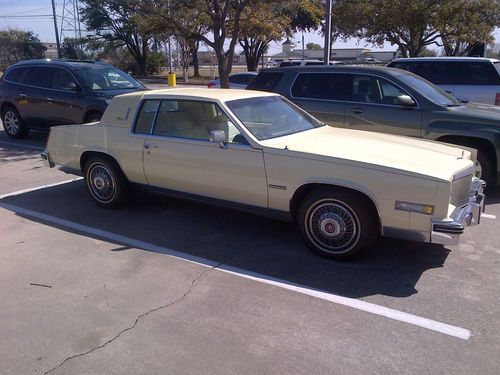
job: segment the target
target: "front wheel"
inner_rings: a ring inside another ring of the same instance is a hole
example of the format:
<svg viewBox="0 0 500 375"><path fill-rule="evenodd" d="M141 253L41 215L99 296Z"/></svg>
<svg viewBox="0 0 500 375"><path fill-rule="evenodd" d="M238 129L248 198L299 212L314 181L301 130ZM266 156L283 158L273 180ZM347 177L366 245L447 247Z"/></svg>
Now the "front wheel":
<svg viewBox="0 0 500 375"><path fill-rule="evenodd" d="M300 204L296 217L298 226L307 245L316 253L324 257L335 259L344 259L356 257L372 246L379 234L379 226L378 217L372 203L366 198L356 193L345 189L326 188L313 191L306 196Z"/></svg>
<svg viewBox="0 0 500 375"><path fill-rule="evenodd" d="M85 164L85 168L84 173L87 190L92 198L99 206L107 208L116 208L124 205L128 190L128 182L116 162L109 158L103 157L91 157Z"/></svg>

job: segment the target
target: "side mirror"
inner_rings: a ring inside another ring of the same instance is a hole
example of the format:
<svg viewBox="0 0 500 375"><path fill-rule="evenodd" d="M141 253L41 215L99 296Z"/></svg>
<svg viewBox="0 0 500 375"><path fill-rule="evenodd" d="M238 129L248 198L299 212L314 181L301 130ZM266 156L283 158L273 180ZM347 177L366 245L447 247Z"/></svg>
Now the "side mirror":
<svg viewBox="0 0 500 375"><path fill-rule="evenodd" d="M408 95L401 95L397 97L397 103L402 106L405 107L415 107L416 105L415 101Z"/></svg>
<svg viewBox="0 0 500 375"><path fill-rule="evenodd" d="M211 130L210 133L210 141L214 143L220 143L218 144L222 147L220 148L227 148L226 143L226 135L224 131L222 130Z"/></svg>

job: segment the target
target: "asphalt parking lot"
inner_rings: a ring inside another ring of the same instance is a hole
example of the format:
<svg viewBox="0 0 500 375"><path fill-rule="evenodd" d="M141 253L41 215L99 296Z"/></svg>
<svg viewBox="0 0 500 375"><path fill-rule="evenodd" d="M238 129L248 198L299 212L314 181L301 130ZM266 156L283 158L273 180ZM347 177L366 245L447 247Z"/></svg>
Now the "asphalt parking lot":
<svg viewBox="0 0 500 375"><path fill-rule="evenodd" d="M88 198L82 180L45 167L39 156L47 136L37 132L25 140L11 140L0 130L0 365L0 374L372 374L499 374L500 365L500 312L499 285L500 235L498 217L500 213L500 189L489 190L485 217L480 226L468 228L460 245L445 247L382 238L370 254L357 262L343 263L318 258L306 249L293 225L252 215L154 195L134 194L125 210L101 210Z"/></svg>

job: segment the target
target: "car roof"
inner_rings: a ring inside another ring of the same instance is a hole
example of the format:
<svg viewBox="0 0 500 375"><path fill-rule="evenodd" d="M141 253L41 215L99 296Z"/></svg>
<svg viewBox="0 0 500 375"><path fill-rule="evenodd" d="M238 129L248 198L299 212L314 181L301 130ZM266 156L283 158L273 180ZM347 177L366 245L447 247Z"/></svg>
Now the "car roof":
<svg viewBox="0 0 500 375"><path fill-rule="evenodd" d="M444 56L442 57L421 57L403 58L399 58L392 61L393 62L416 61L473 61L494 62L499 62L500 60L492 58L480 57L468 57L448 56Z"/></svg>
<svg viewBox="0 0 500 375"><path fill-rule="evenodd" d="M129 93L123 96L140 96L144 99L156 99L167 98L171 96L194 99L205 99L216 100L224 102L226 101L266 96L280 96L277 94L251 90L229 89L222 89L216 88L212 89L202 88L169 88L171 89L150 90L148 91Z"/></svg>
<svg viewBox="0 0 500 375"><path fill-rule="evenodd" d="M371 66L345 65L338 64L334 65L330 65L297 66L292 66L273 68L264 69L259 72L287 72L291 71L304 72L335 72L358 73L379 73L395 75L403 74L407 74L408 72L403 70L382 66Z"/></svg>
<svg viewBox="0 0 500 375"><path fill-rule="evenodd" d="M14 67L27 66L39 66L43 65L50 66L58 66L74 68L78 69L83 68L101 68L104 66L111 67L111 65L103 62L97 61L76 60L40 59L34 59L30 60L25 60L15 63L8 68Z"/></svg>

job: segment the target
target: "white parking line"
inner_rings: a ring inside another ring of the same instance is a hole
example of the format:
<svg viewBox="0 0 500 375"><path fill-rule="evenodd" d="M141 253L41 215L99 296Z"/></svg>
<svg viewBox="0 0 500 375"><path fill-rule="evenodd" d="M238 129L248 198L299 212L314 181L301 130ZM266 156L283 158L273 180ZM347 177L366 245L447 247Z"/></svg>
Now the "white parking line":
<svg viewBox="0 0 500 375"><path fill-rule="evenodd" d="M23 144L12 142L0 141L0 145L15 146L34 150L38 151L42 151L45 149L42 147L29 145L27 144Z"/></svg>
<svg viewBox="0 0 500 375"><path fill-rule="evenodd" d="M176 258L185 260L203 266L213 268L240 277L292 291L380 316L421 327L465 340L469 339L472 334L469 330L437 321L412 314L356 299L341 296L312 289L283 280L252 272L239 268L223 265L217 267L218 263L211 260L183 253L178 251L117 234L38 212L0 201L0 207L7 210L65 228L71 229L80 233L98 237L111 242L149 251L162 253ZM15 196L27 191L33 191L74 181L69 180L57 184L47 185L37 188L28 189L0 196L0 198L5 197Z"/></svg>
<svg viewBox="0 0 500 375"><path fill-rule="evenodd" d="M483 213L481 213L481 218L492 219L496 219L496 215L489 214Z"/></svg>
<svg viewBox="0 0 500 375"><path fill-rule="evenodd" d="M81 177L76 177L71 179L58 182L51 184L44 185L32 188L29 188L9 193L1 195L0 194L0 199L3 199L8 197L15 196L30 192L39 190L69 183L80 180L83 178Z"/></svg>

